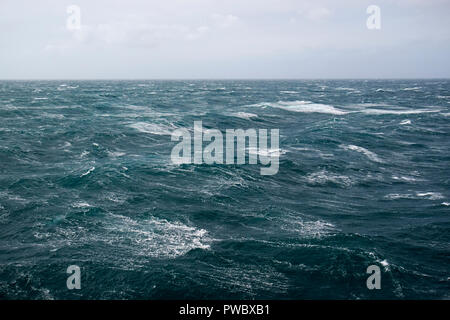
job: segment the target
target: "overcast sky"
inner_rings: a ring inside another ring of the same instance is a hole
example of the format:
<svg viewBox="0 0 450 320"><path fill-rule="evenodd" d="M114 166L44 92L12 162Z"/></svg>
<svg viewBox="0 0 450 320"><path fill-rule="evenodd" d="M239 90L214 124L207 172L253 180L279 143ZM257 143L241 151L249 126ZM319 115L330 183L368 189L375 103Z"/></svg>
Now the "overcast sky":
<svg viewBox="0 0 450 320"><path fill-rule="evenodd" d="M113 79L236 78L399 78L450 77L450 0L341 0L317 0L313 1L293 0L162 0L158 1L116 0L63 1L59 0L0 0L0 79ZM381 30L369 30L366 25L368 6L373 4L381 8ZM71 4L80 7L81 28L74 30L67 29L67 20L71 15L66 10Z"/></svg>

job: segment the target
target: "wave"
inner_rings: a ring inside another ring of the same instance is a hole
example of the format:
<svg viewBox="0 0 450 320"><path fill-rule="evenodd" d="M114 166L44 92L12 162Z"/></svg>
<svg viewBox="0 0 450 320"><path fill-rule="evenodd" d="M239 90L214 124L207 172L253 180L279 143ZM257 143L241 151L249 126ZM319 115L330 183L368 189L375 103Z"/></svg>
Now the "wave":
<svg viewBox="0 0 450 320"><path fill-rule="evenodd" d="M346 108L352 109L351 113L362 113L372 115L403 115L414 114L431 113L440 112L441 110L435 107L414 109L403 107L393 105L384 103L362 103L358 104L354 104L346 106Z"/></svg>
<svg viewBox="0 0 450 320"><path fill-rule="evenodd" d="M306 221L299 217L289 216L277 222L282 230L295 233L299 235L304 238L314 238L326 236L335 231L335 226L331 223L320 220L312 221Z"/></svg>
<svg viewBox="0 0 450 320"><path fill-rule="evenodd" d="M409 109L403 108L405 109L366 109L359 111L366 114L381 115L387 115L391 114L396 115L415 114L430 113L440 112L442 110L434 109Z"/></svg>
<svg viewBox="0 0 450 320"><path fill-rule="evenodd" d="M386 194L385 198L390 200L403 199L414 199L414 195L412 194L404 194L392 193L387 195Z"/></svg>
<svg viewBox="0 0 450 320"><path fill-rule="evenodd" d="M302 113L320 113L336 115L344 115L354 113L361 113L371 115L407 115L411 114L434 113L441 112L442 110L435 107L431 108L425 108L413 109L402 107L398 107L386 104L378 103L365 103L346 106L345 109L337 108L331 105L316 103L309 101L298 100L294 101L279 101L275 103L269 102L263 102L247 106L249 107L260 107L264 108L268 107L282 109L288 111ZM443 115L447 116L448 114L444 113Z"/></svg>
<svg viewBox="0 0 450 320"><path fill-rule="evenodd" d="M379 107L392 107L394 106L389 104L383 103L360 103L356 104L349 105L351 106L355 106L361 108Z"/></svg>
<svg viewBox="0 0 450 320"><path fill-rule="evenodd" d="M283 155L287 153L287 151L283 149L269 148L265 149L251 148L247 148L249 154L255 154L263 156L278 156Z"/></svg>
<svg viewBox="0 0 450 320"><path fill-rule="evenodd" d="M280 91L280 93L285 94L296 94L300 92L295 91L283 90L285 91Z"/></svg>
<svg viewBox="0 0 450 320"><path fill-rule="evenodd" d="M383 161L379 158L377 154L362 147L354 145L341 145L340 147L347 150L350 150L362 153L363 154L369 159L375 162L377 162L382 163Z"/></svg>
<svg viewBox="0 0 450 320"><path fill-rule="evenodd" d="M180 222L173 222L155 217L143 219L137 219L117 214L109 213L95 223L96 228L91 229L60 225L56 226L54 232L49 232L45 229L35 232L34 237L42 241L46 241L51 250L55 251L65 247L69 244L73 246L79 246L96 244L114 247L114 250L102 255L95 254L95 259L115 262L122 268L127 264L131 264L131 268L135 268L138 263L137 257L168 258L174 258L185 254L194 249L209 249L212 240L205 229L198 228L186 225ZM83 202L73 203L73 208L87 210L93 207ZM70 214L63 219L71 219ZM95 246L91 249L96 251Z"/></svg>
<svg viewBox="0 0 450 320"><path fill-rule="evenodd" d="M390 199L388 200L405 199L419 199L423 198L429 200L436 200L443 199L444 197L441 193L437 192L417 192L414 194L410 193L402 194L392 193L385 196L385 198Z"/></svg>
<svg viewBox="0 0 450 320"><path fill-rule="evenodd" d="M361 93L361 91L357 89L348 87L339 87L334 89L337 91L347 91L347 94L353 94L357 93L355 94Z"/></svg>
<svg viewBox="0 0 450 320"><path fill-rule="evenodd" d="M139 221L126 216L111 214L108 223L104 227L113 240L118 243L131 241L137 255L142 255L161 258L172 258L182 255L195 248L206 249L210 248L208 234L206 230L186 225L180 222L170 222L167 220L154 217ZM102 236L105 233L101 232Z"/></svg>
<svg viewBox="0 0 450 320"><path fill-rule="evenodd" d="M255 298L263 291L275 296L286 295L289 289L289 284L288 279L284 273L271 266L263 265L251 265L247 263L236 263L232 265L228 264L216 265L218 264L208 264L209 269L208 273L204 275L218 286L226 290L230 290L230 292L243 294L247 297ZM259 241L250 239L240 239L236 241L244 243L248 242Z"/></svg>
<svg viewBox="0 0 450 320"><path fill-rule="evenodd" d="M404 91L420 91L421 87L408 87L406 88L401 89Z"/></svg>
<svg viewBox="0 0 450 320"><path fill-rule="evenodd" d="M109 156L113 158L120 157L126 155L126 153L118 151L113 152L109 151L107 152Z"/></svg>
<svg viewBox="0 0 450 320"><path fill-rule="evenodd" d="M394 176L396 175L392 176L392 179L397 180L408 182L414 182L418 181L418 179L413 177L403 176Z"/></svg>
<svg viewBox="0 0 450 320"><path fill-rule="evenodd" d="M177 128L176 127L172 125L171 126L167 125L154 123L141 122L137 122L129 125L129 127L133 128L139 131L139 132L148 133L156 135L171 135L173 130Z"/></svg>
<svg viewBox="0 0 450 320"><path fill-rule="evenodd" d="M306 113L321 113L337 115L343 115L348 113L348 112L338 109L330 105L314 103L310 101L280 101L276 103L267 103L265 102L258 104L252 106L269 107L282 109L288 111Z"/></svg>
<svg viewBox="0 0 450 320"><path fill-rule="evenodd" d="M306 177L308 183L315 185L324 185L330 183L331 183L344 186L344 187L348 187L352 185L352 181L348 176L342 175L338 175L325 171L327 170L321 170L323 171L316 172L311 174Z"/></svg>
<svg viewBox="0 0 450 320"><path fill-rule="evenodd" d="M83 177L88 175L95 170L95 167L91 167L88 171L80 175L80 177Z"/></svg>
<svg viewBox="0 0 450 320"><path fill-rule="evenodd" d="M438 192L425 192L419 193L419 192L415 194L419 197L423 197L428 199L431 200L443 199L444 198L442 194Z"/></svg>
<svg viewBox="0 0 450 320"><path fill-rule="evenodd" d="M85 202L84 202L80 201L82 202L77 202L72 204L72 207L75 208L87 208L92 207L89 203Z"/></svg>
<svg viewBox="0 0 450 320"><path fill-rule="evenodd" d="M239 112L231 114L236 117L240 117L239 118L250 120L249 119L258 117L258 115L253 113L242 112Z"/></svg>
<svg viewBox="0 0 450 320"><path fill-rule="evenodd" d="M379 88L374 91L376 92L395 92L395 90L391 89L381 88Z"/></svg>

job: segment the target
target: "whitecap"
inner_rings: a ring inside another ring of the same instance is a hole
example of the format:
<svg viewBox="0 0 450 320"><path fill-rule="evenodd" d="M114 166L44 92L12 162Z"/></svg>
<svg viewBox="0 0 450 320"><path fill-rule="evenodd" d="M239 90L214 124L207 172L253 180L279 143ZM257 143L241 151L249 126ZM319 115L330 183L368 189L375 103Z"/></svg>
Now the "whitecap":
<svg viewBox="0 0 450 320"><path fill-rule="evenodd" d="M257 106L277 108L285 110L294 112L309 113L321 113L337 115L343 115L348 113L348 112L338 109L330 105L323 104L313 103L309 101L280 101L276 103L261 103L253 106Z"/></svg>
<svg viewBox="0 0 450 320"><path fill-rule="evenodd" d="M120 215L110 214L108 218L104 222L104 227L107 231L104 241L113 245L117 245L131 243L130 248L134 254L139 255L162 258L174 258L184 254L193 249L210 249L209 241L211 241L206 230L186 225L180 222L170 222L167 220L154 217L142 220L135 220L132 218Z"/></svg>
<svg viewBox="0 0 450 320"><path fill-rule="evenodd" d="M379 88L374 91L378 92L396 92L392 89Z"/></svg>
<svg viewBox="0 0 450 320"><path fill-rule="evenodd" d="M72 207L77 208L84 208L91 207L91 205L89 203L85 202L75 202L77 203L73 203L72 206Z"/></svg>
<svg viewBox="0 0 450 320"><path fill-rule="evenodd" d="M389 264L386 259L382 261L380 261L380 264L385 267L389 266Z"/></svg>
<svg viewBox="0 0 450 320"><path fill-rule="evenodd" d="M95 167L91 167L87 172L83 173L80 177L81 177L85 176L89 174L95 170Z"/></svg>
<svg viewBox="0 0 450 320"><path fill-rule="evenodd" d="M352 185L352 181L348 176L342 175L337 175L329 172L325 170L321 170L321 171L309 174L306 178L308 182L309 183L315 185L323 185L329 183L329 182L345 186L347 187Z"/></svg>
<svg viewBox="0 0 450 320"><path fill-rule="evenodd" d="M435 200L442 199L444 198L442 194L438 192L418 192L415 194L419 197L423 197L426 198L430 200Z"/></svg>
<svg viewBox="0 0 450 320"><path fill-rule="evenodd" d="M140 122L136 122L129 125L129 127L133 128L139 131L140 132L153 134L158 135L171 135L173 130L176 128L172 127L169 127L171 126L161 124L153 123Z"/></svg>
<svg viewBox="0 0 450 320"><path fill-rule="evenodd" d="M253 113L242 112L232 113L233 116L249 120L249 119L258 117L258 115Z"/></svg>
<svg viewBox="0 0 450 320"><path fill-rule="evenodd" d="M66 141L65 141L63 146L61 147L64 149L71 147L72 145L70 142Z"/></svg>
<svg viewBox="0 0 450 320"><path fill-rule="evenodd" d="M444 198L442 194L437 192L417 192L414 194L410 193L404 194L398 194L394 193L386 195L385 198L392 200L399 199L420 199L422 198L428 200L435 200L442 199Z"/></svg>
<svg viewBox="0 0 450 320"><path fill-rule="evenodd" d="M356 92L360 92L360 91L354 88L346 87L339 87L335 88L335 90L340 91L347 91Z"/></svg>
<svg viewBox="0 0 450 320"><path fill-rule="evenodd" d="M278 222L280 224L280 228L284 230L289 232L293 232L305 238L313 238L322 237L327 235L332 232L336 228L333 224L321 220L311 221L306 221L301 218L290 215Z"/></svg>
<svg viewBox="0 0 450 320"><path fill-rule="evenodd" d="M282 155L287 153L287 151L283 149L269 148L265 149L251 148L250 147L247 149L249 154L255 154L263 156L272 156L270 157Z"/></svg>
<svg viewBox="0 0 450 320"><path fill-rule="evenodd" d="M359 152L363 154L369 159L375 162L383 162L378 156L378 155L373 152L366 149L362 147L354 145L341 145L340 147L345 149Z"/></svg>
<svg viewBox="0 0 450 320"><path fill-rule="evenodd" d="M361 103L357 104L351 105L349 107L353 106L366 108L375 107L391 107L393 106L388 104L382 103Z"/></svg>
<svg viewBox="0 0 450 320"><path fill-rule="evenodd" d="M387 115L392 114L396 115L413 114L432 113L439 112L442 110L434 109L410 109L404 108L402 109L367 109L361 110L361 112L366 114L381 115Z"/></svg>
<svg viewBox="0 0 450 320"><path fill-rule="evenodd" d="M407 119L406 120L402 120L400 123L400 125L407 125L411 124L411 120Z"/></svg>
<svg viewBox="0 0 450 320"><path fill-rule="evenodd" d="M213 240L205 229L189 226L180 222L163 219L152 216L142 219L115 214L107 212L101 219L96 221L96 228L81 227L76 225L72 226L57 225L52 233L39 232L39 237L48 240L49 250L56 250L69 246L84 246L88 243L91 250L92 258L105 263L114 263L120 268L134 270L140 267L151 258L175 258L195 249L201 249L206 250L210 248L210 244ZM104 250L101 254L91 245L100 243L104 246L109 246L112 250ZM81 202L81 207L87 207ZM65 219L71 219L70 214Z"/></svg>
<svg viewBox="0 0 450 320"><path fill-rule="evenodd" d="M390 271L390 266L389 262L385 259L383 260L377 259L377 262L383 266L385 270L386 271Z"/></svg>
<svg viewBox="0 0 450 320"><path fill-rule="evenodd" d="M414 195L410 194L404 194L392 193L387 195L384 197L390 200L403 199L413 199L414 197Z"/></svg>
<svg viewBox="0 0 450 320"><path fill-rule="evenodd" d="M120 157L125 155L127 153L117 151L115 152L108 151L108 155L111 157Z"/></svg>
<svg viewBox="0 0 450 320"><path fill-rule="evenodd" d="M408 182L412 182L417 181L417 179L413 177L401 176L395 176L395 175L391 177L395 180L400 180Z"/></svg>

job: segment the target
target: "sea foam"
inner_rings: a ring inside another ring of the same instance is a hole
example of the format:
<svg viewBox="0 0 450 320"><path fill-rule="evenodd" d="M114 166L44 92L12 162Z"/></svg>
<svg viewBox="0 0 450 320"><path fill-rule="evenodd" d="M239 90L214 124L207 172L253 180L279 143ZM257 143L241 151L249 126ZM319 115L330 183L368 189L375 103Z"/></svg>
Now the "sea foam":
<svg viewBox="0 0 450 320"><path fill-rule="evenodd" d="M309 101L280 101L276 103L266 103L264 102L253 106L268 107L277 108L282 109L288 111L306 113L320 113L338 115L344 115L348 113L348 112L338 109L330 105L314 103Z"/></svg>
<svg viewBox="0 0 450 320"><path fill-rule="evenodd" d="M258 117L258 115L253 113L242 112L239 112L231 114L236 117L240 117L239 118L250 120L249 119Z"/></svg>
<svg viewBox="0 0 450 320"><path fill-rule="evenodd" d="M171 135L172 131L176 128L167 125L155 123L140 122L136 122L129 125L129 127L133 128L143 133L148 133L156 135Z"/></svg>
<svg viewBox="0 0 450 320"><path fill-rule="evenodd" d="M369 159L375 162L383 162L379 157L378 155L373 152L368 150L368 149L358 146L354 145L341 145L340 147L347 150L350 150L362 153L363 154Z"/></svg>

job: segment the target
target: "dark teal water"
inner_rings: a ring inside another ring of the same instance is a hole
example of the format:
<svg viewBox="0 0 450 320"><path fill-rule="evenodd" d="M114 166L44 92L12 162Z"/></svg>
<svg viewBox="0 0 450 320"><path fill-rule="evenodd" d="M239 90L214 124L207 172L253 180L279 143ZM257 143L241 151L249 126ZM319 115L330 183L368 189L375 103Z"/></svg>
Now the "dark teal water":
<svg viewBox="0 0 450 320"><path fill-rule="evenodd" d="M4 299L149 299L170 298L373 299L436 299L449 298L450 228L450 80L317 81L58 81L0 82L0 297ZM169 154L175 143L170 141L170 133L177 128L192 128L195 120L202 120L205 128L280 128L280 167L277 175L260 176L260 165L172 165ZM366 268L373 263L381 268L381 290L368 290ZM66 268L73 264L81 267L81 290L68 290Z"/></svg>

